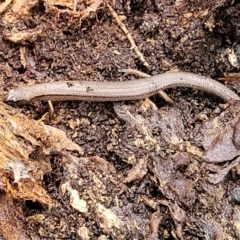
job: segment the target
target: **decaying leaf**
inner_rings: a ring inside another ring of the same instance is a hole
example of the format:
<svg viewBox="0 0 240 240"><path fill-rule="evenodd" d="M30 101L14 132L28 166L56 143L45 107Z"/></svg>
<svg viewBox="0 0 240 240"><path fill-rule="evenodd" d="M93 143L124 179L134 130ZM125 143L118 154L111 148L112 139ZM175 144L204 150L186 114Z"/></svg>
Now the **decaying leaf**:
<svg viewBox="0 0 240 240"><path fill-rule="evenodd" d="M87 202L79 197L78 191L74 189L71 187L69 182L67 182L63 184L62 183L61 188L63 193L68 192L70 196L70 205L75 209L82 213L84 213L88 211L88 209Z"/></svg>
<svg viewBox="0 0 240 240"><path fill-rule="evenodd" d="M5 39L6 39L14 43L19 43L24 44L29 43L33 43L37 40L38 36L40 36L42 34L43 30L41 27L37 27L36 29L31 29L20 31L19 31L15 29L14 31L5 33L4 34Z"/></svg>
<svg viewBox="0 0 240 240"><path fill-rule="evenodd" d="M168 207L172 218L176 226L176 235L180 238L178 239L183 239L183 225L185 224L187 220L187 216L186 211L185 211L175 203L171 203L167 201L163 200L160 200L159 203Z"/></svg>
<svg viewBox="0 0 240 240"><path fill-rule="evenodd" d="M240 152L237 148L236 145L233 140L234 132L235 134L235 141L237 138L237 134L239 131L234 130L234 126L237 121L238 123L239 116L235 118L227 123L226 123L222 120L224 116L219 116L205 123L202 128L201 131L204 137L203 141L203 145L206 150L203 156L203 159L209 162L214 163L212 162L217 163L231 160L238 156Z"/></svg>
<svg viewBox="0 0 240 240"><path fill-rule="evenodd" d="M145 159L139 159L138 164L133 167L129 172L127 177L125 178L124 183L128 183L136 180L140 180L146 175L147 171L147 160Z"/></svg>
<svg viewBox="0 0 240 240"><path fill-rule="evenodd" d="M0 7L1 8L2 7L2 11L6 10L2 18L5 23L11 23L15 22L15 23L25 18L26 19L30 17L31 15L31 8L35 6L38 2L37 0L14 0L12 1L6 1L5 4L1 4ZM10 2L13 4L9 5ZM1 11L1 9L0 9L0 13ZM8 2L8 4L6 3Z"/></svg>
<svg viewBox="0 0 240 240"><path fill-rule="evenodd" d="M75 1L55 0L45 0L45 4L47 11L52 11L60 13L66 13L70 15L75 17L79 17L82 19L88 17L91 12L95 12L103 1L102 0L84 1ZM58 8L58 6L61 6L61 8Z"/></svg>
<svg viewBox="0 0 240 240"><path fill-rule="evenodd" d="M99 223L102 229L103 228L108 233L114 230L114 228L120 229L120 228L122 224L120 218L110 210L106 208L101 204L99 203L96 208L96 215L99 220Z"/></svg>
<svg viewBox="0 0 240 240"><path fill-rule="evenodd" d="M159 181L159 188L163 194L169 198L170 199L179 201L186 205L190 206L195 200L197 196L193 186L193 182L188 179L181 173L174 168L173 160L171 159L165 159L158 158L154 159L154 168L153 170L157 177Z"/></svg>

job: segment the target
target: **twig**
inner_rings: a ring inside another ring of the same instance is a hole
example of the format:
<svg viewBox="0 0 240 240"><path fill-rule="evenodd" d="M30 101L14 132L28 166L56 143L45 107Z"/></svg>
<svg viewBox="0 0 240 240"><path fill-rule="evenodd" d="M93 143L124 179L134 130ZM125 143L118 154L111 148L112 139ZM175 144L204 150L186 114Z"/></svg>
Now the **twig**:
<svg viewBox="0 0 240 240"><path fill-rule="evenodd" d="M132 47L135 51L137 55L138 55L140 59L147 68L151 67L150 66L146 61L142 53L140 52L131 35L127 29L125 25L118 16L117 14L112 7L108 4L107 5L112 15L115 19L117 23L122 30L126 35Z"/></svg>

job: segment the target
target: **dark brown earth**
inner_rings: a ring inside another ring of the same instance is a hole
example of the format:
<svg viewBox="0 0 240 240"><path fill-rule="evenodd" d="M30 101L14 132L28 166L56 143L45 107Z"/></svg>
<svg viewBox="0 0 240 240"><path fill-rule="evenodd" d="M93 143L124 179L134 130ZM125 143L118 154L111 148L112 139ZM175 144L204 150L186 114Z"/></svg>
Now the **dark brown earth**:
<svg viewBox="0 0 240 240"><path fill-rule="evenodd" d="M240 183L239 150L240 132L239 107L226 104L211 95L192 89L171 89L166 92L174 101L174 105L168 104L157 95L152 98L153 103L145 102L125 102L124 109L129 111L130 121L124 121L114 110L113 103L97 103L70 101L66 102L53 102L54 113L46 115L44 123L63 130L72 141L83 148L83 153L54 151L47 155L37 147L30 157L31 163L43 158L51 167L50 171L44 171L43 178L36 180L46 191L52 202L51 206L37 199L15 198L5 187L1 187L1 217L6 223L0 225L1 239L181 239L240 239ZM96 1L78 3L76 11L70 10L59 1L57 4L41 1L32 2L26 15L19 15L11 21L6 21L6 17L12 6L3 12L0 22L0 67L2 96L10 89L20 85L62 80L120 81L135 78L124 74L119 70L131 68L153 75L172 70L186 71L228 80L229 73L238 73L240 57L240 2L229 0L198 1L176 0L137 0L108 2L123 21L143 56L150 67L144 66L110 12L106 2L99 2L98 8L87 15L77 15L76 12L83 12ZM49 106L45 101L22 105L10 105L30 119L40 120L44 114L49 112ZM229 87L240 94L239 74L232 82L225 82ZM13 32L29 31L28 37L17 40L10 37ZM8 176L9 183L17 189L20 187ZM77 207L73 203L74 193L79 196ZM10 231L16 230L20 233L13 236ZM237 60L231 61L235 55Z"/></svg>

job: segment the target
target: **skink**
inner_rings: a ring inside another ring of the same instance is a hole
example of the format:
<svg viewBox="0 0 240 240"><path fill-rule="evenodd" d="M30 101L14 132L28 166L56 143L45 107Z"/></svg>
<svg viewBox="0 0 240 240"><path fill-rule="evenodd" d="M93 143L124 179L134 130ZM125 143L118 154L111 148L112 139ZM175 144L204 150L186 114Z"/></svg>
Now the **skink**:
<svg viewBox="0 0 240 240"><path fill-rule="evenodd" d="M79 81L59 81L28 86L21 87L10 90L6 99L6 101L14 101L12 102L23 101L50 100L55 101L71 100L92 101L115 101L132 100L143 99L155 94L160 90L175 87L190 87L205 91L218 97L219 97L228 102L232 99L235 100L240 100L240 97L235 93L220 83L210 78L196 74L184 72L179 72L177 73L165 73L142 79L119 82L107 82L85 81L77 80Z"/></svg>

